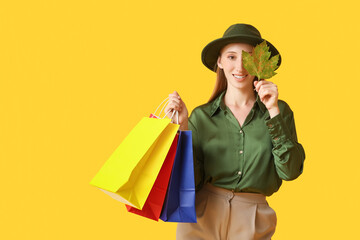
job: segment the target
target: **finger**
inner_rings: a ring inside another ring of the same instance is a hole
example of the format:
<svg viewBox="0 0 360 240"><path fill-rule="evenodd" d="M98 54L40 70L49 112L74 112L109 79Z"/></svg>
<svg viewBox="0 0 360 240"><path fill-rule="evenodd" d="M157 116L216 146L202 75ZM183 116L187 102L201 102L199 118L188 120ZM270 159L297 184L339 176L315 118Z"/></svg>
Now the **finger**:
<svg viewBox="0 0 360 240"><path fill-rule="evenodd" d="M262 89L266 90L264 89L269 89L274 91L278 90L277 89L276 85L275 85L265 84L267 85L262 85L259 90L260 91Z"/></svg>
<svg viewBox="0 0 360 240"><path fill-rule="evenodd" d="M270 88L276 86L274 83L267 81L260 81L257 85L256 87L258 92L261 88Z"/></svg>
<svg viewBox="0 0 360 240"><path fill-rule="evenodd" d="M170 113L174 110L169 106L166 106L164 111L167 116L168 114L166 113Z"/></svg>
<svg viewBox="0 0 360 240"><path fill-rule="evenodd" d="M170 102L169 103L167 106L170 108L172 108L176 106L180 107L180 104L174 101Z"/></svg>
<svg viewBox="0 0 360 240"><path fill-rule="evenodd" d="M179 111L180 109L180 105L175 103L172 103L168 105L169 107L169 109L173 109Z"/></svg>
<svg viewBox="0 0 360 240"><path fill-rule="evenodd" d="M258 91L260 92L258 93L260 97L261 101L263 101L266 96L269 96L270 97L274 95L273 91L269 90L271 89L262 88Z"/></svg>
<svg viewBox="0 0 360 240"><path fill-rule="evenodd" d="M180 105L181 104L181 100L177 98L173 97L169 99L169 103L175 102Z"/></svg>
<svg viewBox="0 0 360 240"><path fill-rule="evenodd" d="M173 110L174 109L168 108L166 109L165 110L165 115L170 118Z"/></svg>
<svg viewBox="0 0 360 240"><path fill-rule="evenodd" d="M178 95L171 93L170 95L169 93L169 98L173 98L171 97L175 98L178 98Z"/></svg>
<svg viewBox="0 0 360 240"><path fill-rule="evenodd" d="M265 84L266 84L266 81L264 80L260 80L262 81L258 81L256 85L256 91L259 92L260 87Z"/></svg>
<svg viewBox="0 0 360 240"><path fill-rule="evenodd" d="M264 89L260 89L258 93L259 96L261 101L264 102L264 100L267 94L266 93Z"/></svg>
<svg viewBox="0 0 360 240"><path fill-rule="evenodd" d="M169 96L169 100L173 99L177 99L180 100L181 99L180 96L177 96L173 94L170 94Z"/></svg>
<svg viewBox="0 0 360 240"><path fill-rule="evenodd" d="M264 103L270 99L271 97L269 95L267 95L265 96L260 100Z"/></svg>
<svg viewBox="0 0 360 240"><path fill-rule="evenodd" d="M177 91L175 91L171 94L169 94L175 96L180 99L180 96Z"/></svg>

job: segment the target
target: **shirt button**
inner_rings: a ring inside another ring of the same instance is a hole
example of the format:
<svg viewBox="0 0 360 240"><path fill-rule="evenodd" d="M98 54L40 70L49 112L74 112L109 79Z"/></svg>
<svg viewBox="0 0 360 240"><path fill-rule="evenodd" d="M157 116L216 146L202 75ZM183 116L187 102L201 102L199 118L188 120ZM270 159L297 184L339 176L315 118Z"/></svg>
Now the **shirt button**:
<svg viewBox="0 0 360 240"><path fill-rule="evenodd" d="M244 152L241 150L238 152L241 154Z"/></svg>
<svg viewBox="0 0 360 240"><path fill-rule="evenodd" d="M238 171L237 174L240 175L243 173L240 171Z"/></svg>
<svg viewBox="0 0 360 240"><path fill-rule="evenodd" d="M243 132L242 130L239 131L241 135Z"/></svg>

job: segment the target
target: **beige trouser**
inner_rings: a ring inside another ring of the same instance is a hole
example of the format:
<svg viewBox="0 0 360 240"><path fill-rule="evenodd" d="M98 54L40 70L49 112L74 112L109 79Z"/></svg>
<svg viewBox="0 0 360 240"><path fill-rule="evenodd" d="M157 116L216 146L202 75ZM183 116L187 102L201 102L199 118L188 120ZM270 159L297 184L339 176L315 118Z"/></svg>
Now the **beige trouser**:
<svg viewBox="0 0 360 240"><path fill-rule="evenodd" d="M277 219L275 211L269 206L265 196L261 194L251 193L234 193L231 191L208 184L206 184L200 191L196 193L196 205L197 223L178 223L177 227L176 236L176 240L198 240L202 239L207 240L268 240L274 235Z"/></svg>

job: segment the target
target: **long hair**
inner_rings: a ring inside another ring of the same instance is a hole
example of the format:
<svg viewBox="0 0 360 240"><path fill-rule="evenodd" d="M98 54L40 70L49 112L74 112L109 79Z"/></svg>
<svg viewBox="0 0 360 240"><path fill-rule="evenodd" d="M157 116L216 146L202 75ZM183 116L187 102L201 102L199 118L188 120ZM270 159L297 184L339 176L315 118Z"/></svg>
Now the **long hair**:
<svg viewBox="0 0 360 240"><path fill-rule="evenodd" d="M213 92L208 102L210 102L217 98L220 94L222 92L227 89L227 80L225 75L223 69L219 68L216 63L215 67L216 69L216 74L217 74L216 78L216 82L214 87Z"/></svg>

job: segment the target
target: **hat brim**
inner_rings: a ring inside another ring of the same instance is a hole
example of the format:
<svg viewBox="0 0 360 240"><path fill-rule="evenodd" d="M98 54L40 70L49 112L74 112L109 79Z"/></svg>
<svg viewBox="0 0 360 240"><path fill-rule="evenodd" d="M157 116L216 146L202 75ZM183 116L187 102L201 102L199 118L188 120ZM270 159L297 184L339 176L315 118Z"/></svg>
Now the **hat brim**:
<svg viewBox="0 0 360 240"><path fill-rule="evenodd" d="M201 56L202 61L205 66L212 71L216 72L217 60L221 49L225 46L230 43L246 43L255 46L259 44L265 40L267 43L269 47L269 51L271 52L271 57L276 55L279 54L279 59L278 64L276 69L278 69L281 64L281 56L279 52L271 43L264 39L251 36L244 35L242 36L237 36L221 38L215 40L206 45L203 50Z"/></svg>

